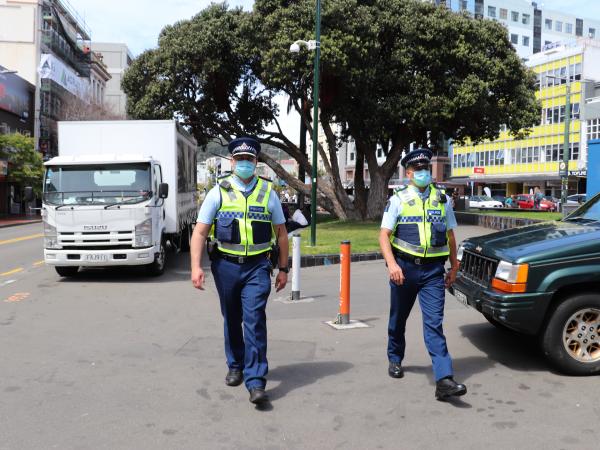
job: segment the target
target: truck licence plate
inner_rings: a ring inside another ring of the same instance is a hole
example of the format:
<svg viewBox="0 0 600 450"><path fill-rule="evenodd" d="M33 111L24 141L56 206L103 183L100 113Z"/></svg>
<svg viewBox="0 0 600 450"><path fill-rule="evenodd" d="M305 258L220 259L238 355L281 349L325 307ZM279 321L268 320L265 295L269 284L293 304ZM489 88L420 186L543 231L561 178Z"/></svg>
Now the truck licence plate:
<svg viewBox="0 0 600 450"><path fill-rule="evenodd" d="M456 289L454 289L454 295L459 302L465 306L469 307L467 297L464 293Z"/></svg>
<svg viewBox="0 0 600 450"><path fill-rule="evenodd" d="M86 254L84 258L84 260L97 262L98 261L108 261L108 256L110 255L104 254Z"/></svg>

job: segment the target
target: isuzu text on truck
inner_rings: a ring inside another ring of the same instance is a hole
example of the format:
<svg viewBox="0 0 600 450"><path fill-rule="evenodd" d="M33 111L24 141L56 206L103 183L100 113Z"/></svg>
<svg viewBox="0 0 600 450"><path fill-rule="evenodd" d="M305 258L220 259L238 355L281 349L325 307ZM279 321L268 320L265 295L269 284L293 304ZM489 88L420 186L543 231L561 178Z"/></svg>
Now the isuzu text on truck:
<svg viewBox="0 0 600 450"><path fill-rule="evenodd" d="M80 267L146 265L150 274L159 275L164 271L167 241L176 248L188 251L190 233L197 214L196 161L196 141L173 121L103 121L99 122L58 122L59 155L45 163L42 215L44 224L44 256L46 264L54 266L58 274L66 277L76 275Z"/></svg>

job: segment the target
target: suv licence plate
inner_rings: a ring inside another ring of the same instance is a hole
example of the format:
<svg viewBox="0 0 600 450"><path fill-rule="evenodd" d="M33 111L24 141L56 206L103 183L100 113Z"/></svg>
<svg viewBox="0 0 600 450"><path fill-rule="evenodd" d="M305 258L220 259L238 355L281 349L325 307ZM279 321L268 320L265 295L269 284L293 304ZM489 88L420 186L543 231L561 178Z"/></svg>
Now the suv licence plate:
<svg viewBox="0 0 600 450"><path fill-rule="evenodd" d="M454 295L459 302L465 306L469 307L467 297L464 293L456 289L454 289Z"/></svg>
<svg viewBox="0 0 600 450"><path fill-rule="evenodd" d="M89 261L108 261L108 256L110 255L104 254L88 254L84 255L84 260Z"/></svg>

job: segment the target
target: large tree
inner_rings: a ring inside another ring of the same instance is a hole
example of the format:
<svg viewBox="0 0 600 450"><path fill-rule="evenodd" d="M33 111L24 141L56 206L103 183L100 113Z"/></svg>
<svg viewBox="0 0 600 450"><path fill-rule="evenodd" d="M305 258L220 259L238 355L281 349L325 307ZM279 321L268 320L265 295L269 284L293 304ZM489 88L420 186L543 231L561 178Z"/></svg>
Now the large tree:
<svg viewBox="0 0 600 450"><path fill-rule="evenodd" d="M374 218L381 215L387 194L387 185L397 166L403 150L412 142L423 145L442 137L456 141L494 139L504 123L513 134L520 134L539 120L539 106L535 99L535 76L522 63L508 40L506 28L494 21L479 20L416 0L329 0L323 3L321 48L322 52L320 110L319 122L327 138L327 146L318 146L327 173L318 181L319 203L342 218ZM177 118L187 125L202 145L212 139L227 141L233 136L248 132L285 151L310 173L310 161L279 127L280 112L273 101L275 94L285 93L310 130L313 126L309 109L302 107L303 102L310 102L312 91L312 53L290 54L288 45L296 39L310 39L313 33L315 12L313 0L256 0L253 12L230 9L224 4L212 5L191 19L165 27L159 38L158 47L141 55L126 73L123 86L129 97L129 114L139 118ZM356 144L355 196L353 202L342 188L337 159L337 149L341 142L352 138ZM265 154L260 157L294 188L307 194L311 187L288 175L275 160ZM378 167L376 156L377 146L383 147L386 162ZM370 173L370 189L366 189L363 174L365 161Z"/></svg>

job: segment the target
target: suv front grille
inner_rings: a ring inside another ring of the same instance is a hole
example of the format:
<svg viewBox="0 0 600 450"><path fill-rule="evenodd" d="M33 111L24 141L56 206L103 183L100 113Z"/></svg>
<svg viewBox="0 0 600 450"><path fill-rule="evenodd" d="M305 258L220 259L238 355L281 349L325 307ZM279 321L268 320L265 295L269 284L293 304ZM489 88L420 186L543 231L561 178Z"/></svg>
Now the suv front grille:
<svg viewBox="0 0 600 450"><path fill-rule="evenodd" d="M498 260L490 258L465 250L460 265L460 269L461 275L479 285L486 287L490 286L491 281L495 274L498 264Z"/></svg>
<svg viewBox="0 0 600 450"><path fill-rule="evenodd" d="M130 248L133 246L134 236L133 230L120 231L86 232L59 232L58 237L59 243L66 249L98 249Z"/></svg>

